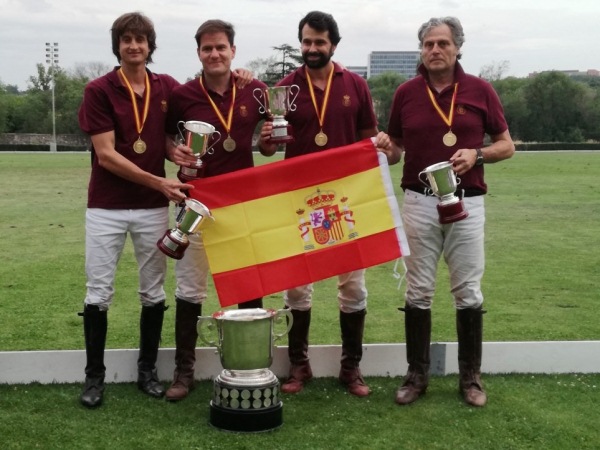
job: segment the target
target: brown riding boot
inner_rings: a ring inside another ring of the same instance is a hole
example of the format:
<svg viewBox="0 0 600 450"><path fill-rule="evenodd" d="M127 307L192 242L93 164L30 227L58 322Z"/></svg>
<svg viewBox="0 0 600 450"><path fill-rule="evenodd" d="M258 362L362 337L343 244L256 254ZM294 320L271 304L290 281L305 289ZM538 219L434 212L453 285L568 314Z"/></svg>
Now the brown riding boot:
<svg viewBox="0 0 600 450"><path fill-rule="evenodd" d="M366 310L362 310L351 313L345 313L340 310L340 323L342 342L342 348L341 367L339 375L340 382L346 386L349 393L359 397L366 397L371 393L363 378L359 366L362 357L363 351L362 345L363 339Z"/></svg>
<svg viewBox="0 0 600 450"><path fill-rule="evenodd" d="M459 388L465 402L472 406L483 407L487 402L487 396L483 387L480 370L482 355L482 335L483 315L485 312L480 307L476 309L467 309L457 310L456 321L457 326L458 342L459 384Z"/></svg>
<svg viewBox="0 0 600 450"><path fill-rule="evenodd" d="M175 340L176 344L175 362L176 366L172 383L165 395L167 401L178 401L187 397L189 393L194 387L194 381L195 351L198 334L197 329L198 318L201 314L202 305L192 303L176 298Z"/></svg>
<svg viewBox="0 0 600 450"><path fill-rule="evenodd" d="M309 361L308 354L308 340L311 317L311 310L303 311L290 309L293 319L293 323L288 335L288 354L290 361L290 367L289 376L286 382L281 385L281 392L285 393L294 394L299 392L304 388L304 383L312 378L312 372Z"/></svg>
<svg viewBox="0 0 600 450"><path fill-rule="evenodd" d="M396 393L395 402L400 405L406 405L414 402L421 396L425 394L428 386L429 379L430 357L431 315L431 309L420 309L406 305L405 308L400 308L405 314L406 353L409 366L407 374L401 386Z"/></svg>

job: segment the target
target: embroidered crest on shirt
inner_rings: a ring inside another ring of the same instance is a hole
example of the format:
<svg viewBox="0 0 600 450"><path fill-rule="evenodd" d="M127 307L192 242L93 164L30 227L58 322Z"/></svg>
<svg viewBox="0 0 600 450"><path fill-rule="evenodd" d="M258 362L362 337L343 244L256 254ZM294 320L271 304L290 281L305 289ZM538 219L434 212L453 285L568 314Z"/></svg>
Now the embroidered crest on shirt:
<svg viewBox="0 0 600 450"><path fill-rule="evenodd" d="M349 95L344 95L342 99L342 105L346 107L352 106L351 105L351 99Z"/></svg>
<svg viewBox="0 0 600 450"><path fill-rule="evenodd" d="M456 114L461 115L465 115L466 113L467 112L465 107L463 106L465 105L457 105L455 109Z"/></svg>
<svg viewBox="0 0 600 450"><path fill-rule="evenodd" d="M248 110L246 106L245 105L241 105L239 109L239 114L240 112L241 117L247 117L248 115Z"/></svg>
<svg viewBox="0 0 600 450"><path fill-rule="evenodd" d="M168 105L166 100L163 99L161 102L161 111L165 112L166 113L168 109Z"/></svg>

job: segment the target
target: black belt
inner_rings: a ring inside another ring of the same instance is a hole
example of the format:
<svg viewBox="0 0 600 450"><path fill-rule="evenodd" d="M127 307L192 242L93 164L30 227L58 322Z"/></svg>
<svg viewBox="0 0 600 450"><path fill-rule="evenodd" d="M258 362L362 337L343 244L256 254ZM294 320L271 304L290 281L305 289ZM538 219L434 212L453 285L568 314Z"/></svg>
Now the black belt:
<svg viewBox="0 0 600 450"><path fill-rule="evenodd" d="M459 198L480 196L485 194L484 190L473 188L468 188L464 189L457 189L456 194ZM431 189L424 186L416 186L411 185L403 188L404 191L408 190L422 194L428 196L433 195Z"/></svg>

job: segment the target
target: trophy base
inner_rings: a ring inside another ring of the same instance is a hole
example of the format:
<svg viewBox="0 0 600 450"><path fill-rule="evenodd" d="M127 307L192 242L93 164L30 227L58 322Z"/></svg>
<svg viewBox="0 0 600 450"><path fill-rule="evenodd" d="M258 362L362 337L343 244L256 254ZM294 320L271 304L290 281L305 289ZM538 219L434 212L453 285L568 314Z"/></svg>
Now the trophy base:
<svg viewBox="0 0 600 450"><path fill-rule="evenodd" d="M292 126L288 124L279 126L275 125L273 127L272 133L269 139L268 143L276 144L278 145L290 143L294 142L295 140L292 134Z"/></svg>
<svg viewBox="0 0 600 450"><path fill-rule="evenodd" d="M442 224L447 224L459 221L464 219L468 217L468 212L465 208L464 204L462 200L457 200L459 201L449 204L438 204L437 207L439 218L439 222Z"/></svg>
<svg viewBox="0 0 600 450"><path fill-rule="evenodd" d="M173 230L167 230L164 235L157 243L158 248L166 255L174 259L179 260L183 258L185 250L189 245L189 241L182 241L178 240L173 237Z"/></svg>
<svg viewBox="0 0 600 450"><path fill-rule="evenodd" d="M233 373L225 370L213 381L213 398L210 404L210 424L217 428L228 431L241 432L259 432L268 431L280 427L283 422L283 415L282 411L283 405L279 396L279 381L268 369L260 371L249 371L257 374L261 372L264 379L253 377L238 382L232 377ZM253 379L256 384L248 383Z"/></svg>
<svg viewBox="0 0 600 450"><path fill-rule="evenodd" d="M263 410L232 410L217 406L211 400L210 407L210 424L216 428L227 431L249 433L270 431L281 427L283 423L283 403L280 403L276 406L272 408Z"/></svg>
<svg viewBox="0 0 600 450"><path fill-rule="evenodd" d="M179 171L177 172L177 176L180 181L185 182L196 180L202 178L203 172L203 168L198 168L180 167Z"/></svg>

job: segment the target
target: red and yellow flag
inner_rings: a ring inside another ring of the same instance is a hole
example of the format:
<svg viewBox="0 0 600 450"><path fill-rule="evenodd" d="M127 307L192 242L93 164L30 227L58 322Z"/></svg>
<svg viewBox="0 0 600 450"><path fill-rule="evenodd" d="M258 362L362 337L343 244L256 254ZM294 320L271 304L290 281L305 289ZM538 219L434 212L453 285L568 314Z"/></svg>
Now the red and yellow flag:
<svg viewBox="0 0 600 450"><path fill-rule="evenodd" d="M191 182L195 187L190 196L208 206L216 222L202 231L203 240L220 304L224 307L351 271L372 266L399 258L407 248L398 208L385 155L377 152L371 140L367 139L354 144Z"/></svg>

